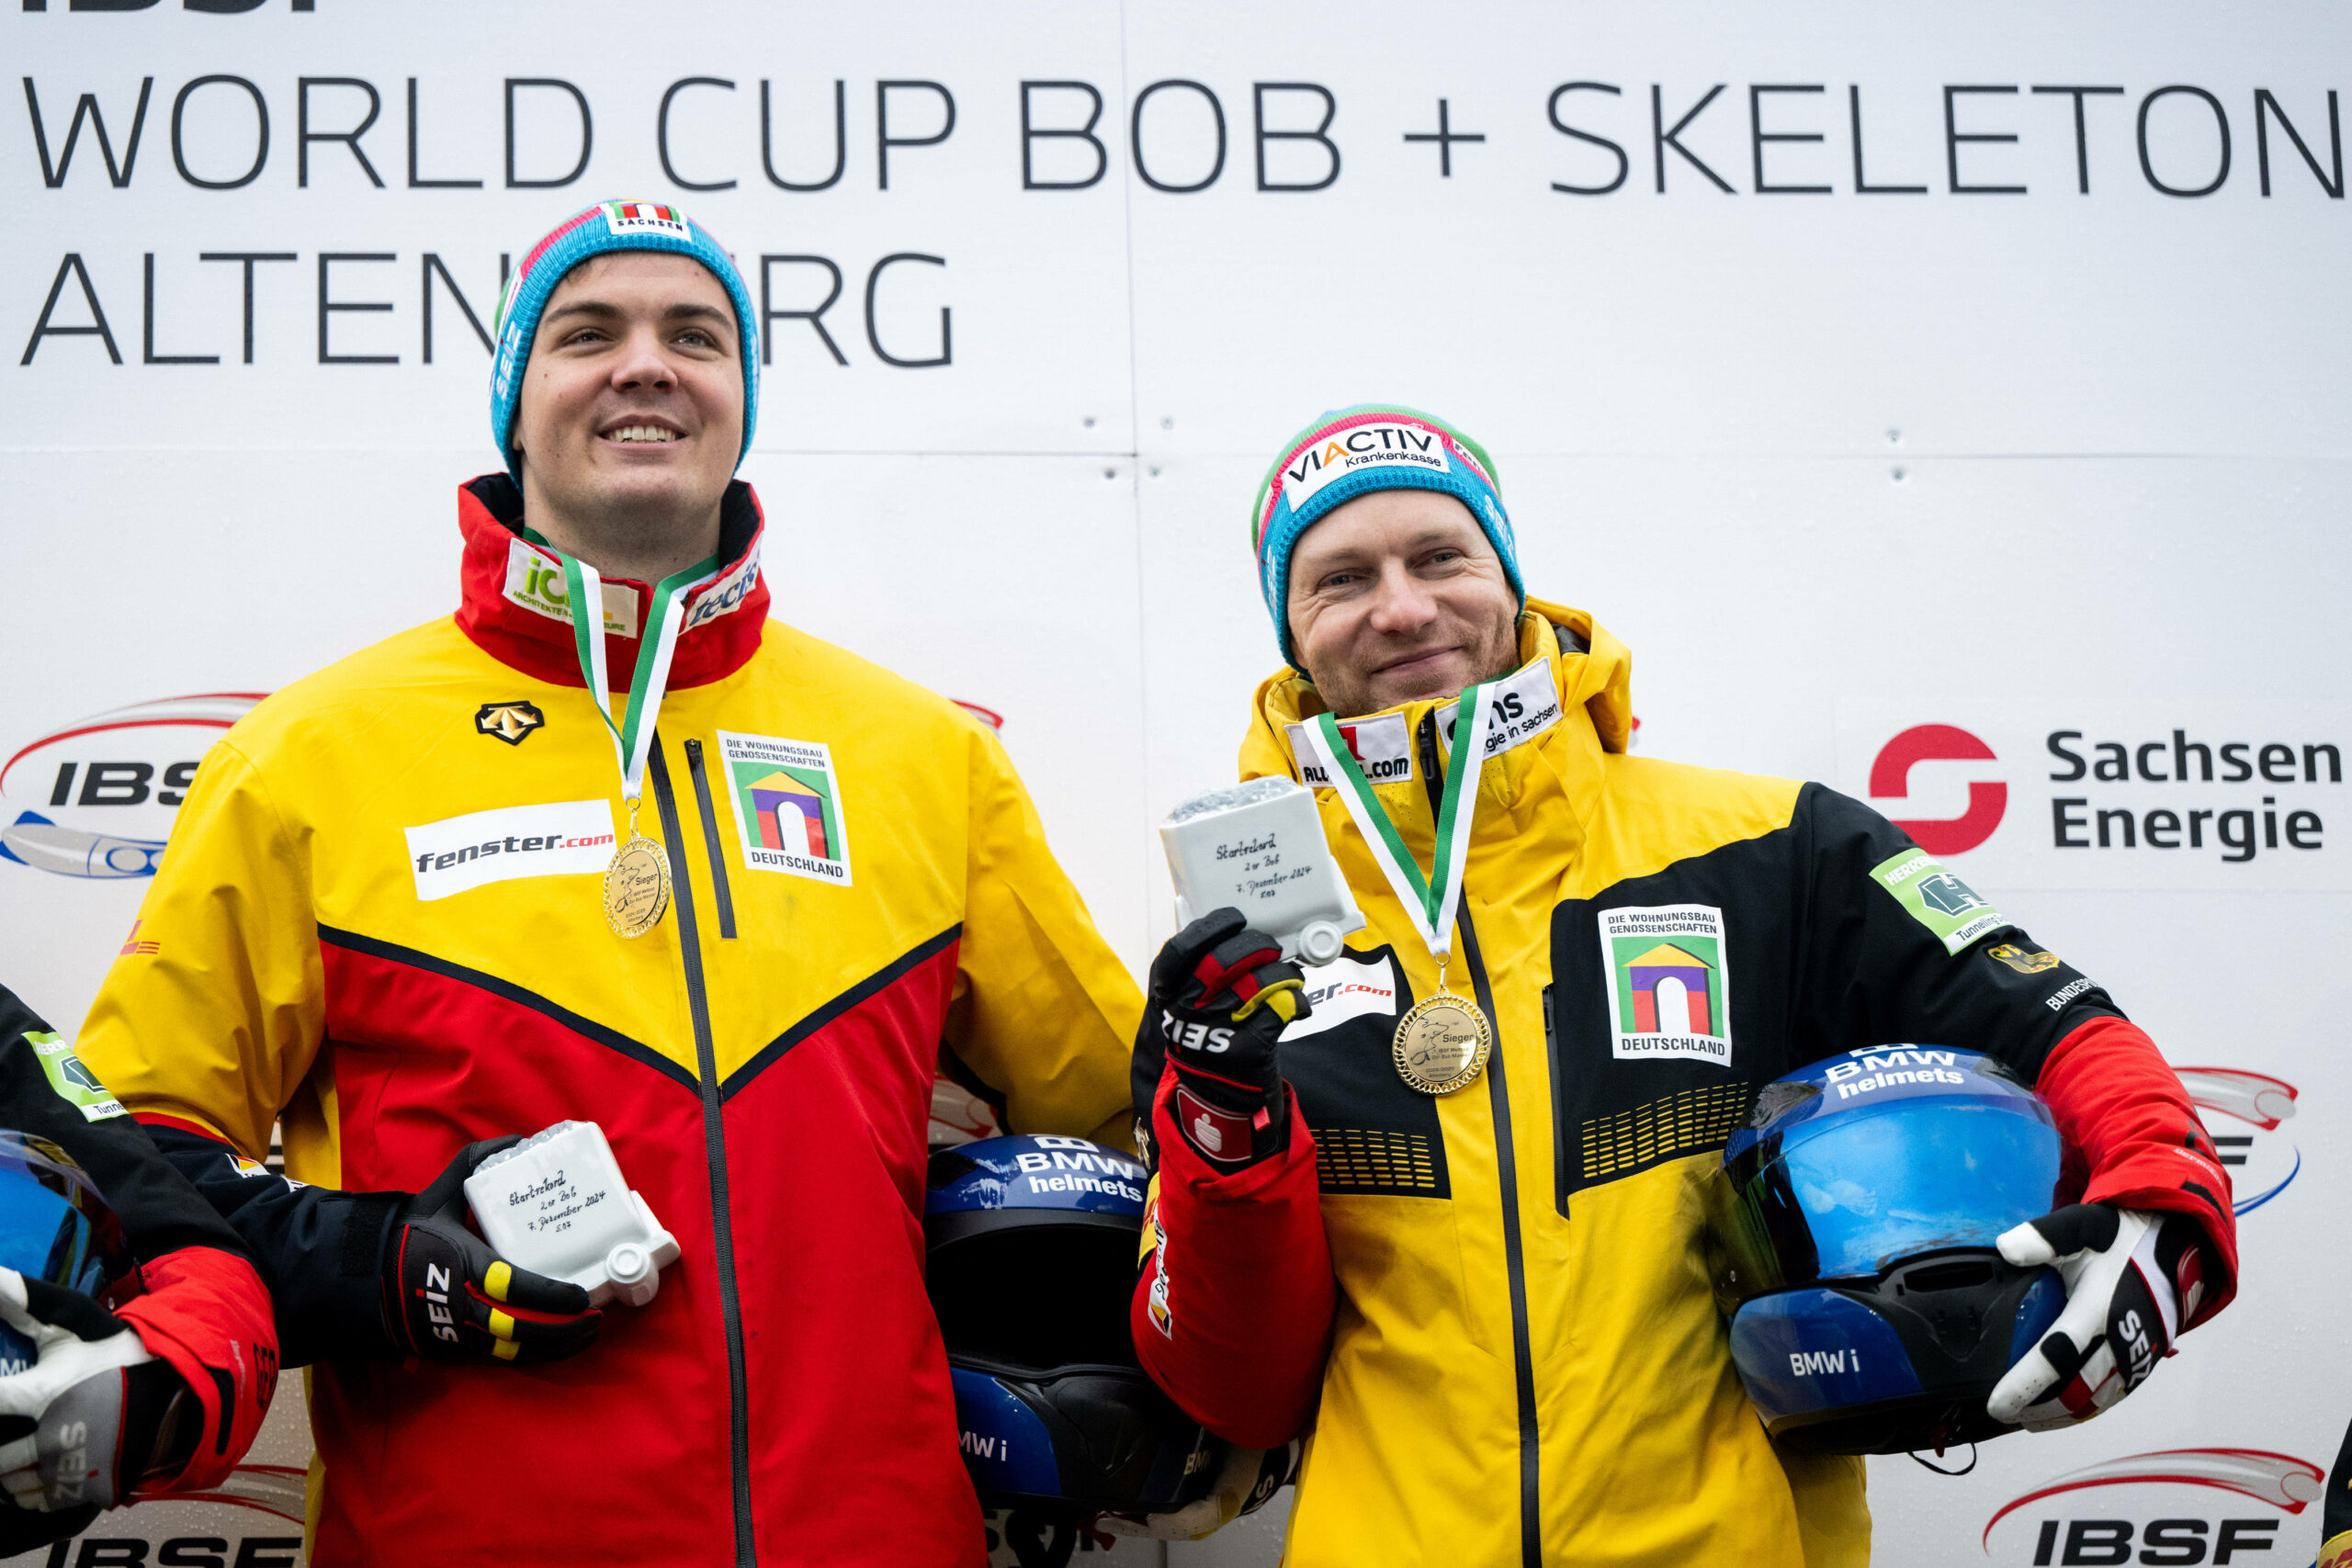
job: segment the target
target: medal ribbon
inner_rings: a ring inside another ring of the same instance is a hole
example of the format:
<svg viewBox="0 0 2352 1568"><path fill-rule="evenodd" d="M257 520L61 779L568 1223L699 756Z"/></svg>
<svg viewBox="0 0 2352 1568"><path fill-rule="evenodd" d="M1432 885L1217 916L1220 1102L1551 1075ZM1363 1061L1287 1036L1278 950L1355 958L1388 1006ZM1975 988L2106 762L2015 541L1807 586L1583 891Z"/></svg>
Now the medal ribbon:
<svg viewBox="0 0 2352 1568"><path fill-rule="evenodd" d="M1314 750L1375 861L1434 958L1442 965L1450 959L1451 941L1475 816L1476 779L1481 769L1493 712L1491 683L1464 688L1458 700L1453 744L1441 795L1430 874L1424 875L1329 713L1317 716L1306 730Z"/></svg>
<svg viewBox="0 0 2352 1568"><path fill-rule="evenodd" d="M665 578L652 589L649 609L653 634L642 637L621 723L616 727L610 714L601 578L595 568L565 553L557 552L563 565L571 609L574 644L584 680L615 745L625 800L633 807L641 797L644 772L677 640L683 626L686 593L716 576L718 559L714 556Z"/></svg>

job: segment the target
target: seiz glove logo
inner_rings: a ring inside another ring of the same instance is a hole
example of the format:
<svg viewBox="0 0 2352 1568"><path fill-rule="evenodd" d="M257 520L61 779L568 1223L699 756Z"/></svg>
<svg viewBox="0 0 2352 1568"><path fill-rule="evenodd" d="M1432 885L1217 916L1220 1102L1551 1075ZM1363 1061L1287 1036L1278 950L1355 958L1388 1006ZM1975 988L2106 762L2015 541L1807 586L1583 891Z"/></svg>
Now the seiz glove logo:
<svg viewBox="0 0 2352 1568"><path fill-rule="evenodd" d="M1181 1020L1174 1012L1162 1010L1162 1034L1180 1050L1192 1050L1222 1055L1231 1047L1234 1032L1231 1028L1213 1028L1205 1024Z"/></svg>

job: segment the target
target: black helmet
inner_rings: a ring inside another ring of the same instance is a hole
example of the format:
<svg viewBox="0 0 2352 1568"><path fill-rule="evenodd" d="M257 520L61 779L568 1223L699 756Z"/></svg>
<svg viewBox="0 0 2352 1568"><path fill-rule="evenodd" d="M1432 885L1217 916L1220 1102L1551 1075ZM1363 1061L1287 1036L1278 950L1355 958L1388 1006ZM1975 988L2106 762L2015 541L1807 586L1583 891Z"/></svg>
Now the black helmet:
<svg viewBox="0 0 2352 1568"><path fill-rule="evenodd" d="M1023 1507L1069 1518L1108 1511L1138 1514L1170 1512L1204 1495L1216 1479L1227 1447L1176 1407L1138 1366L1128 1325L1146 1197L1147 1172L1134 1158L1083 1138L1020 1135L981 1139L932 1156L925 1215L929 1288L948 1352L964 1458L985 1507Z"/></svg>
<svg viewBox="0 0 2352 1568"><path fill-rule="evenodd" d="M1989 1416L1985 1402L1999 1379L2050 1330L2065 1292L2054 1270L2014 1267L1995 1249L1998 1235L2057 1207L2061 1144L2050 1109L1996 1059L1965 1049L1891 1044L1826 1058L1764 1086L1747 1124L1725 1146L1719 1230L1731 1267L1718 1283L1736 1371L1769 1431L1784 1448L1817 1453L1895 1453L1974 1442L2018 1429Z"/></svg>

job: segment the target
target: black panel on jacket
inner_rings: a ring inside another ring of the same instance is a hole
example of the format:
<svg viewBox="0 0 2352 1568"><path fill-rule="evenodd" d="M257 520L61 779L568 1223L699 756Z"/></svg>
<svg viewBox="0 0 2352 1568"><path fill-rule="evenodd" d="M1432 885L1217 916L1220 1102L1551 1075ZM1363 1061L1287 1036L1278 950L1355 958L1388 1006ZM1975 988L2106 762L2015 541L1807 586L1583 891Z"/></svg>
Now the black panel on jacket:
<svg viewBox="0 0 2352 1568"><path fill-rule="evenodd" d="M1390 946L1345 954L1359 964L1386 963L1396 985L1396 1013L1356 1016L1326 1030L1281 1043L1278 1058L1316 1143L1318 1180L1325 1195L1375 1194L1451 1199L1450 1178L1435 1100L1408 1086L1395 1069L1392 1044L1397 1020L1413 1003L1408 982Z"/></svg>
<svg viewBox="0 0 2352 1568"><path fill-rule="evenodd" d="M1824 1055L1897 1043L1932 1043L1987 1051L2033 1082L2052 1045L2090 1017L2117 1012L2105 993L2007 923L1979 933L1956 955L1871 874L1892 858L1918 852L1909 837L1868 807L1814 783L1804 785L1787 827L1717 848L1555 908L1552 924L1553 980L1544 1009L1555 1091L1555 1197L1562 1214L1575 1192L1724 1145L1763 1083ZM1728 1064L1686 1057L1622 1058L1616 1053L1620 1003L1602 953L1601 911L1690 906L1721 911L1721 949L1703 983L1730 1029Z"/></svg>

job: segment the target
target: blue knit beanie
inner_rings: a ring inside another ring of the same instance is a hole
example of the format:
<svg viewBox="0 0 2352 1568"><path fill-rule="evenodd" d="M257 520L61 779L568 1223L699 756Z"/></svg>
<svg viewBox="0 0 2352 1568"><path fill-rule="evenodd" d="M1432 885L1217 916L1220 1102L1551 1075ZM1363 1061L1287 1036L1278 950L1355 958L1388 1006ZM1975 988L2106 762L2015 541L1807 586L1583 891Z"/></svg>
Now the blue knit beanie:
<svg viewBox="0 0 2352 1568"><path fill-rule="evenodd" d="M1292 554L1301 533L1335 508L1373 490L1417 487L1452 495L1469 509L1495 549L1522 610L1526 600L1510 525L1500 500L1494 464L1483 447L1443 420L1401 405L1359 404L1325 413L1287 443L1265 477L1252 510L1251 526L1263 598L1272 615L1283 658L1295 668L1300 668L1288 625L1288 577Z"/></svg>
<svg viewBox="0 0 2352 1568"><path fill-rule="evenodd" d="M553 290L576 265L592 256L631 249L687 254L708 269L728 291L738 321L744 398L740 461L750 450L757 412L758 318L742 278L726 249L700 225L673 207L645 202L606 201L575 214L539 241L510 279L500 303L496 327L498 344L490 394L493 441L517 482L522 477L512 444L523 378L540 317Z"/></svg>

